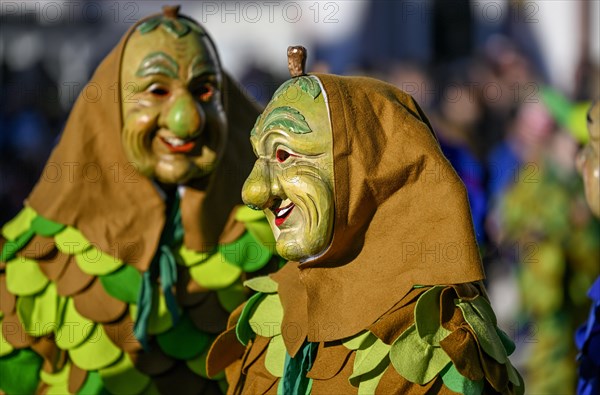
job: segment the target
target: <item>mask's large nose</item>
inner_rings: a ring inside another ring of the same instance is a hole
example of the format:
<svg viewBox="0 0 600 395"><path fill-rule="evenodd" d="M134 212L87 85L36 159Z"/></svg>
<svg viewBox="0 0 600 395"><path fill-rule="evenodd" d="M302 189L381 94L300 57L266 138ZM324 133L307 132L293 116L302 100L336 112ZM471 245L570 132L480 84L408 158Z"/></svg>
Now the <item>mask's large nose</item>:
<svg viewBox="0 0 600 395"><path fill-rule="evenodd" d="M256 161L251 173L246 180L242 189L242 198L245 204L256 210L264 210L272 207L276 199L283 199L281 195L282 191L276 176L272 174L268 161L261 159Z"/></svg>
<svg viewBox="0 0 600 395"><path fill-rule="evenodd" d="M206 117L204 111L201 106L197 103L189 92L185 91L179 94L174 100L168 109L163 120L163 125L179 138L185 139L196 136L201 133L204 127Z"/></svg>

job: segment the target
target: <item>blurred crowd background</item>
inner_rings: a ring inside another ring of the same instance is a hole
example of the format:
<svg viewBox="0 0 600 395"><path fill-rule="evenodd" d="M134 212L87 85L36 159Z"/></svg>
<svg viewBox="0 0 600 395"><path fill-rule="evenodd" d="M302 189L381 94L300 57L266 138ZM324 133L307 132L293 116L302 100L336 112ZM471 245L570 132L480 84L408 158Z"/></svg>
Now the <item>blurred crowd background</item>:
<svg viewBox="0 0 600 395"><path fill-rule="evenodd" d="M286 47L298 43L309 48L308 70L351 75L367 75L383 79L411 93L428 114L445 153L467 186L476 231L487 274L488 291L502 328L514 339L518 347L513 359L524 375L528 394L567 394L575 392L576 352L573 331L585 320L589 307L586 291L600 271L600 223L589 213L575 162L576 153L586 139L585 112L591 101L600 97L600 2L596 0L480 0L310 1L182 1L182 12L202 22L214 38L226 69L260 102L265 104L279 84L287 78ZM4 223L17 213L36 180L61 131L74 100L98 64L132 23L171 1L1 1L0 12L0 223Z"/></svg>

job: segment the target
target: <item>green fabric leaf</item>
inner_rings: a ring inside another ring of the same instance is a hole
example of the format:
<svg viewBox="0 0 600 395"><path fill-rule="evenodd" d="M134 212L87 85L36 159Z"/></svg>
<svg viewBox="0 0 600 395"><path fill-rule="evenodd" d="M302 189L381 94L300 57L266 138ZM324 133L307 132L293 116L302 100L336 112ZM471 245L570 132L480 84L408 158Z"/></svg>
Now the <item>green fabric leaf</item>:
<svg viewBox="0 0 600 395"><path fill-rule="evenodd" d="M248 280L244 282L244 286L245 286L255 291L265 293L276 293L278 289L278 283L273 280L268 276L261 276Z"/></svg>
<svg viewBox="0 0 600 395"><path fill-rule="evenodd" d="M251 313L248 321L251 328L257 335L268 338L281 334L281 325L283 318L283 308L278 294L268 294L257 304L255 308Z"/></svg>
<svg viewBox="0 0 600 395"><path fill-rule="evenodd" d="M179 248L179 255L181 259L177 261L184 266L193 266L204 261L210 257L215 251L205 252L197 252L189 249L183 245Z"/></svg>
<svg viewBox="0 0 600 395"><path fill-rule="evenodd" d="M372 338L373 342L376 338L371 332L367 331L363 331L354 336L353 336L342 342L345 347L351 350L357 350L370 339Z"/></svg>
<svg viewBox="0 0 600 395"><path fill-rule="evenodd" d="M13 346L5 339L2 333L3 329L2 328L2 318L0 318L0 358L5 356L13 352L14 350Z"/></svg>
<svg viewBox="0 0 600 395"><path fill-rule="evenodd" d="M231 264L219 253L215 253L208 259L204 262L190 268L190 275L197 283L206 288L213 290L223 289L230 286L238 279L242 272L241 268Z"/></svg>
<svg viewBox="0 0 600 395"><path fill-rule="evenodd" d="M29 229L12 241L7 241L2 248L0 255L0 261L6 262L13 259L18 251L22 249L31 239L34 235L33 230Z"/></svg>
<svg viewBox="0 0 600 395"><path fill-rule="evenodd" d="M30 349L21 349L7 356L0 358L0 389L9 395L16 394L34 394L38 385L39 379L39 374L43 361L42 357Z"/></svg>
<svg viewBox="0 0 600 395"><path fill-rule="evenodd" d="M94 333L97 324L81 315L76 309L72 298L66 298L63 305L62 312L59 316L58 327L56 331L55 340L56 343L59 348L67 350L71 349L80 345Z"/></svg>
<svg viewBox="0 0 600 395"><path fill-rule="evenodd" d="M477 336L478 341L484 351L498 362L503 364L507 362L508 360L506 352L501 340L496 331L496 327L492 322L484 320L477 312L470 303L461 302L457 305L461 310L466 321L472 328Z"/></svg>
<svg viewBox="0 0 600 395"><path fill-rule="evenodd" d="M250 326L249 319L257 304L259 304L266 295L262 293L257 293L248 299L243 309L237 324L236 327L236 336L239 341L245 346L247 345L249 340L254 337L254 332Z"/></svg>
<svg viewBox="0 0 600 395"><path fill-rule="evenodd" d="M5 224L2 228L2 236L7 240L14 240L25 232L30 229L32 220L38 215L30 206L25 206L14 218Z"/></svg>
<svg viewBox="0 0 600 395"><path fill-rule="evenodd" d="M84 383L80 389L77 393L77 395L103 395L108 393L104 389L103 383L99 373L95 371L90 371L92 372L88 372L87 377Z"/></svg>
<svg viewBox="0 0 600 395"><path fill-rule="evenodd" d="M106 334L101 325L96 325L91 335L80 345L69 350L69 355L74 364L80 368L86 370L97 370L110 365L116 361L122 355L122 350L115 346Z"/></svg>
<svg viewBox="0 0 600 395"><path fill-rule="evenodd" d="M40 370L40 377L43 382L49 385L53 386L68 385L69 376L70 372L71 365L68 360L64 367L59 371L55 373L49 373L43 370L44 369Z"/></svg>
<svg viewBox="0 0 600 395"><path fill-rule="evenodd" d="M235 215L235 219L240 222L242 222L246 225L251 222L266 220L264 212L260 210L253 210L246 206L240 206L237 210Z"/></svg>
<svg viewBox="0 0 600 395"><path fill-rule="evenodd" d="M245 272L253 272L262 268L268 262L271 257L271 251L260 242L255 239L249 232L245 232L242 236L232 243L219 246L219 253L230 263L241 268Z"/></svg>
<svg viewBox="0 0 600 395"><path fill-rule="evenodd" d="M267 351L265 358L265 367L273 376L278 377L283 377L285 361L286 361L286 350L284 341L282 335L277 335L272 337L270 341L268 346Z"/></svg>
<svg viewBox="0 0 600 395"><path fill-rule="evenodd" d="M133 267L129 265L124 265L119 269L112 273L105 275L99 277L104 288L107 293L116 298L130 304L135 304L141 287L142 277L140 273Z"/></svg>
<svg viewBox="0 0 600 395"><path fill-rule="evenodd" d="M160 289L156 288L152 289L152 298L151 309L147 324L146 331L149 334L155 335L165 332L171 328L173 324L172 318L167 308L165 299ZM137 317L138 307L134 304L130 304L129 308L132 319L135 321Z"/></svg>
<svg viewBox="0 0 600 395"><path fill-rule="evenodd" d="M440 309L440 295L445 286L435 286L422 294L417 301L415 307L414 312L415 326L418 334L425 342L433 346L439 346L439 342L452 332L442 327L440 318L441 314Z"/></svg>
<svg viewBox="0 0 600 395"><path fill-rule="evenodd" d="M452 391L465 395L478 395L482 394L484 385L483 379L478 381L472 381L461 375L457 370L453 364L449 364L441 374L444 385Z"/></svg>
<svg viewBox="0 0 600 395"><path fill-rule="evenodd" d="M31 229L37 234L41 236L48 237L53 236L65 228L65 225L50 220L38 215L32 220L31 225Z"/></svg>
<svg viewBox="0 0 600 395"><path fill-rule="evenodd" d="M34 295L41 291L45 288L49 281L40 269L36 261L22 257L18 257L6 263L6 288L13 294L20 296Z"/></svg>
<svg viewBox="0 0 600 395"><path fill-rule="evenodd" d="M444 351L438 346L432 346L421 339L414 324L399 336L393 344L390 351L390 358L393 365L397 372L409 381L420 384L424 384L432 380L451 360Z"/></svg>
<svg viewBox="0 0 600 395"><path fill-rule="evenodd" d="M496 331L500 339L505 350L507 355L510 355L515 351L516 347L514 342L510 338L503 330L498 327L495 327Z"/></svg>
<svg viewBox="0 0 600 395"><path fill-rule="evenodd" d="M109 274L121 267L124 263L119 259L114 257L109 254L94 247L86 250L75 255L75 259L80 269L85 273L95 276L101 276Z"/></svg>
<svg viewBox="0 0 600 395"><path fill-rule="evenodd" d="M213 339L211 335L200 331L196 328L188 316L184 314L175 326L166 332L157 336L157 341L163 351L168 355L177 359L188 360L199 355L207 349Z"/></svg>
<svg viewBox="0 0 600 395"><path fill-rule="evenodd" d="M19 319L27 333L32 336L37 337L45 336L53 333L57 329L58 321L58 313L61 297L57 294L56 285L51 281L42 292L36 295L24 296L17 299L16 308Z"/></svg>
<svg viewBox="0 0 600 395"><path fill-rule="evenodd" d="M72 255L79 253L87 249L92 247L92 244L85 238L81 232L74 228L69 226L64 229L55 235L55 242L57 247L61 252Z"/></svg>
<svg viewBox="0 0 600 395"><path fill-rule="evenodd" d="M523 383L523 381L518 372L513 366L510 361L507 361L506 366L509 379L509 381L513 383L515 386L522 387Z"/></svg>
<svg viewBox="0 0 600 395"><path fill-rule="evenodd" d="M365 349L356 351L353 369L353 371L349 379L350 383L354 386L358 386L363 379L361 376L365 375L379 368L376 375L381 374L389 364L389 359L388 357L391 346L386 344L378 338L371 346Z"/></svg>
<svg viewBox="0 0 600 395"><path fill-rule="evenodd" d="M286 357L283 376L277 391L278 394L304 394L309 395L311 391L313 380L306 376L312 367L317 351L318 343L313 343L305 342L305 343L297 355L293 359L286 352Z"/></svg>
<svg viewBox="0 0 600 395"><path fill-rule="evenodd" d="M208 354L208 350L198 356L186 361L187 366L196 374L207 379L216 380L220 380L225 379L225 375L224 371L219 372L219 373L212 377L208 377L206 366L206 359Z"/></svg>
<svg viewBox="0 0 600 395"><path fill-rule="evenodd" d="M99 374L106 389L114 394L139 394L150 383L150 377L145 375L137 370L134 366L128 354L124 353L117 362L105 368L99 370Z"/></svg>
<svg viewBox="0 0 600 395"><path fill-rule="evenodd" d="M238 283L234 283L234 284L227 288L217 291L217 296L221 305L224 309L230 313L243 303L246 301L247 295L244 288L242 284Z"/></svg>
<svg viewBox="0 0 600 395"><path fill-rule="evenodd" d="M275 241L272 229L266 220L262 221L258 221L246 223L246 228L249 233L258 241L264 246L268 248L271 254L275 246Z"/></svg>

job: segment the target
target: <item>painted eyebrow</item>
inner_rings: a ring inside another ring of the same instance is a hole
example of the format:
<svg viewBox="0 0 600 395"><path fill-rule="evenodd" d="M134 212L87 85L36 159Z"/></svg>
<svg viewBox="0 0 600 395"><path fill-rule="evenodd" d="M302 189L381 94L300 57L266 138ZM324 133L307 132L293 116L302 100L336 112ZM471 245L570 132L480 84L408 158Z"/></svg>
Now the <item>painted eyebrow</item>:
<svg viewBox="0 0 600 395"><path fill-rule="evenodd" d="M176 79L178 76L179 70L179 66L175 60L170 56L162 51L154 52L146 56L142 61L136 73L136 76L141 77L156 74L160 74Z"/></svg>
<svg viewBox="0 0 600 395"><path fill-rule="evenodd" d="M193 79L198 77L204 74L217 74L216 68L209 62L205 62L203 55L198 55L192 60L191 67L191 78Z"/></svg>

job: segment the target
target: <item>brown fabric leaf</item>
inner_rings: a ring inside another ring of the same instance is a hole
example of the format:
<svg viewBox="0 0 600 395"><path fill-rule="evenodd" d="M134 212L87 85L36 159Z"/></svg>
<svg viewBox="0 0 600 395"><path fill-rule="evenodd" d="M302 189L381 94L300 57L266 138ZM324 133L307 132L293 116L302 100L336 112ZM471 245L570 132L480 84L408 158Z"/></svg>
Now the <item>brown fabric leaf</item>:
<svg viewBox="0 0 600 395"><path fill-rule="evenodd" d="M323 393L323 395L336 393L353 394L357 393L358 389L349 383L348 378L352 373L354 365L355 352L351 352L343 362L341 369L338 373L331 377L323 380L317 379L313 380L312 394L318 395ZM332 363L339 364L339 361L335 362L331 361Z"/></svg>
<svg viewBox="0 0 600 395"><path fill-rule="evenodd" d="M46 336L37 338L37 341L31 345L31 349L33 350L44 359L42 369L48 373L55 373L59 371L64 367L67 358L66 351L58 348L54 340L53 336Z"/></svg>
<svg viewBox="0 0 600 395"><path fill-rule="evenodd" d="M398 309L393 312L387 314L367 329L380 339L386 344L390 345L409 327L414 323L414 304L409 304Z"/></svg>
<svg viewBox="0 0 600 395"><path fill-rule="evenodd" d="M221 305L216 292L209 292L209 296L201 303L189 309L189 316L196 327L200 330L207 333L216 334L220 333L226 329L229 316L229 314Z"/></svg>
<svg viewBox="0 0 600 395"><path fill-rule="evenodd" d="M219 244L228 244L233 242L243 235L246 229L244 223L236 220L235 217L238 207L231 211L224 228L218 240Z"/></svg>
<svg viewBox="0 0 600 395"><path fill-rule="evenodd" d="M41 236L36 234L27 244L24 248L17 252L17 256L22 256L26 258L37 260L48 256L57 250L55 243L53 238Z"/></svg>
<svg viewBox="0 0 600 395"><path fill-rule="evenodd" d="M96 277L87 274L82 271L77 264L73 255L69 255L66 265L61 276L56 280L57 291L60 296L72 296L82 291L92 283Z"/></svg>
<svg viewBox="0 0 600 395"><path fill-rule="evenodd" d="M15 310L16 302L16 296L10 293L7 288L6 283L6 273L0 273L0 310L6 315L13 314Z"/></svg>
<svg viewBox="0 0 600 395"><path fill-rule="evenodd" d="M227 323L227 327L228 329L236 326L238 322L244 307L245 307L246 303L243 303L234 310L230 315Z"/></svg>
<svg viewBox="0 0 600 395"><path fill-rule="evenodd" d="M68 389L70 393L75 394L79 391L87 379L88 371L81 369L76 364L72 364L70 370L69 374Z"/></svg>
<svg viewBox="0 0 600 395"><path fill-rule="evenodd" d="M75 307L81 315L97 323L108 323L116 320L122 316L128 309L128 305L124 302L113 297L106 292L99 279L95 277L93 283L86 289L73 297Z"/></svg>
<svg viewBox="0 0 600 395"><path fill-rule="evenodd" d="M282 334L288 354L293 358L301 347L309 333L308 319L309 317L307 308L308 298L306 289L300 278L300 271L296 262L289 262L276 273L271 275L272 279L279 284L279 289L278 294L280 298L284 312L282 323ZM314 328L316 332L322 331L331 326L331 324L318 328Z"/></svg>
<svg viewBox="0 0 600 395"><path fill-rule="evenodd" d="M345 365L353 352L338 342L328 343L324 343L319 343L315 360L311 369L308 373L306 377L322 380L329 380L339 373Z"/></svg>
<svg viewBox="0 0 600 395"><path fill-rule="evenodd" d="M484 372L480 362L478 344L472 332L463 326L457 329L440 341L440 345L452 361L458 372L468 379L475 381L481 380L484 376Z"/></svg>
<svg viewBox="0 0 600 395"><path fill-rule="evenodd" d="M128 353L135 368L146 375L153 376L164 374L175 365L175 360L165 354L156 343L150 343L148 352L142 349Z"/></svg>
<svg viewBox="0 0 600 395"><path fill-rule="evenodd" d="M414 395L437 394L455 394L451 391L444 386L441 378L439 375L428 383L424 385L413 383L407 380L397 372L391 364L390 364L384 373L376 389L375 394L380 395Z"/></svg>
<svg viewBox="0 0 600 395"><path fill-rule="evenodd" d="M440 319L443 327L451 331L455 331L465 323L463 315L460 309L456 306L455 301L458 296L454 288L452 287L448 287L443 289L440 295Z"/></svg>
<svg viewBox="0 0 600 395"><path fill-rule="evenodd" d="M11 344L14 348L19 349L29 347L37 341L37 339L27 334L22 325L16 313L6 314L2 321L2 334L6 341Z"/></svg>
<svg viewBox="0 0 600 395"><path fill-rule="evenodd" d="M209 376L213 376L223 370L227 367L243 357L246 348L237 340L235 327L227 330L218 336L211 346L207 358L207 372Z"/></svg>
<svg viewBox="0 0 600 395"><path fill-rule="evenodd" d="M177 271L178 275L176 289L176 295L178 302L184 307L196 305L203 302L209 296L210 290L202 286L193 280L187 267L177 265Z"/></svg>
<svg viewBox="0 0 600 395"><path fill-rule="evenodd" d="M68 266L69 261L75 258L60 251L56 250L44 258L40 258L37 260L40 269L48 279L55 282L61 277ZM76 265L76 262L73 263ZM68 287L65 289L68 290Z"/></svg>
<svg viewBox="0 0 600 395"><path fill-rule="evenodd" d="M476 285L472 283L464 283L460 284L455 284L451 286L455 290L458 297L467 301L471 301L481 294L481 293Z"/></svg>
<svg viewBox="0 0 600 395"><path fill-rule="evenodd" d="M133 352L141 350L142 346L136 338L133 333L134 322L129 314L125 314L115 322L103 324L104 331L114 344L125 352Z"/></svg>
<svg viewBox="0 0 600 395"><path fill-rule="evenodd" d="M243 357L242 372L244 375L248 375L249 369L251 366L254 370L254 365L259 364L258 359L265 354L269 344L270 338L263 337L257 335L254 340L250 342L247 346L247 351Z"/></svg>
<svg viewBox="0 0 600 395"><path fill-rule="evenodd" d="M227 367L225 371L226 380L228 384L228 388L227 393L229 395L236 394L240 393L241 389L240 387L242 382L241 383L242 360L238 359Z"/></svg>
<svg viewBox="0 0 600 395"><path fill-rule="evenodd" d="M483 369L485 373L485 377L488 382L493 388L495 390L501 393L509 393L509 385L508 372L505 365L499 363L490 356L488 355L479 347L480 355L481 360Z"/></svg>
<svg viewBox="0 0 600 395"><path fill-rule="evenodd" d="M266 351L252 364L251 369L248 369L248 374L244 377L243 388L239 394L273 394L273 395L277 394L277 385L279 381L279 378L275 377L269 373L265 366Z"/></svg>

